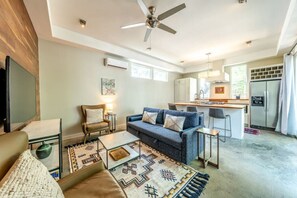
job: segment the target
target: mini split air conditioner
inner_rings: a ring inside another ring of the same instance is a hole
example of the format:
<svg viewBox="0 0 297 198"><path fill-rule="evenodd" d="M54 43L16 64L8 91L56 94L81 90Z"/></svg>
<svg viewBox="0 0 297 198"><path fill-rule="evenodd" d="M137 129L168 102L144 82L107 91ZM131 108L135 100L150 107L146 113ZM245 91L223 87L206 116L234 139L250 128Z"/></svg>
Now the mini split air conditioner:
<svg viewBox="0 0 297 198"><path fill-rule="evenodd" d="M128 62L115 59L111 58L105 58L104 61L104 65L107 66L116 67L122 69L127 69L129 64Z"/></svg>

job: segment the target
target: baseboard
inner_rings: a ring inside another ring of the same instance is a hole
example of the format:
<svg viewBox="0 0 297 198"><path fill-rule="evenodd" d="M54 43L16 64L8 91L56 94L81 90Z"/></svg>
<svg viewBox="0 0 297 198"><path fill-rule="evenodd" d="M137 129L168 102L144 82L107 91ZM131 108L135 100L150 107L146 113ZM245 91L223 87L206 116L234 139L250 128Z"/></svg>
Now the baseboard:
<svg viewBox="0 0 297 198"><path fill-rule="evenodd" d="M83 138L84 137L84 133L82 132L78 132L80 133L70 134L72 135L67 135L63 136L63 140L67 140L77 138L81 138L79 137Z"/></svg>
<svg viewBox="0 0 297 198"><path fill-rule="evenodd" d="M77 138L84 138L84 134L81 130L81 132L69 135L67 135L63 136L63 140L67 140ZM126 124L121 124L116 126L116 131L122 131L126 130Z"/></svg>

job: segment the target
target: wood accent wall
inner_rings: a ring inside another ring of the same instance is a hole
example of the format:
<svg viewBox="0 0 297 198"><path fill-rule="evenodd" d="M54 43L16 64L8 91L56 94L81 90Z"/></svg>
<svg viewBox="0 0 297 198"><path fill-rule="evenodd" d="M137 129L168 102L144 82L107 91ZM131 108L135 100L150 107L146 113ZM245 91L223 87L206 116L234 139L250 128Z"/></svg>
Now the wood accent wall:
<svg viewBox="0 0 297 198"><path fill-rule="evenodd" d="M39 84L39 73L38 50L38 38L28 14L25 6L23 0L1 0L0 3L0 67L5 67L5 57L8 55L30 72L36 77L36 103L37 115L35 119L36 120L40 119L40 107Z"/></svg>

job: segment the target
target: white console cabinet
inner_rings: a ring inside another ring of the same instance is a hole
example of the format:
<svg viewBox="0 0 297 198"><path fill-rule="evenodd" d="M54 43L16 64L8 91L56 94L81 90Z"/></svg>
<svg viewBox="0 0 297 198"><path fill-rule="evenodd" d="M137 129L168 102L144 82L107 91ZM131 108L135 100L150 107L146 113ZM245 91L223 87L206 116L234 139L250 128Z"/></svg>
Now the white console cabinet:
<svg viewBox="0 0 297 198"><path fill-rule="evenodd" d="M28 134L29 144L29 145L31 149L31 153L38 159L36 155L36 148L32 145L36 144L40 144L43 142L48 143L52 145L52 149L51 153L47 158L43 159L39 159L48 169L52 176L56 179L61 178L61 174L63 169L62 164L63 166L62 157L62 120L60 119L53 119L49 120L33 121L32 122L22 129L22 131L24 131Z"/></svg>

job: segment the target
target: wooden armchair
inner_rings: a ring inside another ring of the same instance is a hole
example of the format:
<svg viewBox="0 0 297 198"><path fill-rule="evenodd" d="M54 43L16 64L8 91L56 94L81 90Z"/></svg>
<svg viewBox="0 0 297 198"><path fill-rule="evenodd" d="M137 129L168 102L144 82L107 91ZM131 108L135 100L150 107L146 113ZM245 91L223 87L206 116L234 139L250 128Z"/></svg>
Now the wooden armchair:
<svg viewBox="0 0 297 198"><path fill-rule="evenodd" d="M104 118L105 106L105 104L101 104L97 105L81 105L81 108L84 119L82 125L82 129L84 133L84 144L86 141L88 135L90 138L90 134L94 132L99 132L101 136L101 132L103 131L110 132L110 121ZM87 109L94 109L92 110L99 109L103 109L102 111L103 115L102 116L103 120L100 122L96 122L88 123L87 120Z"/></svg>

